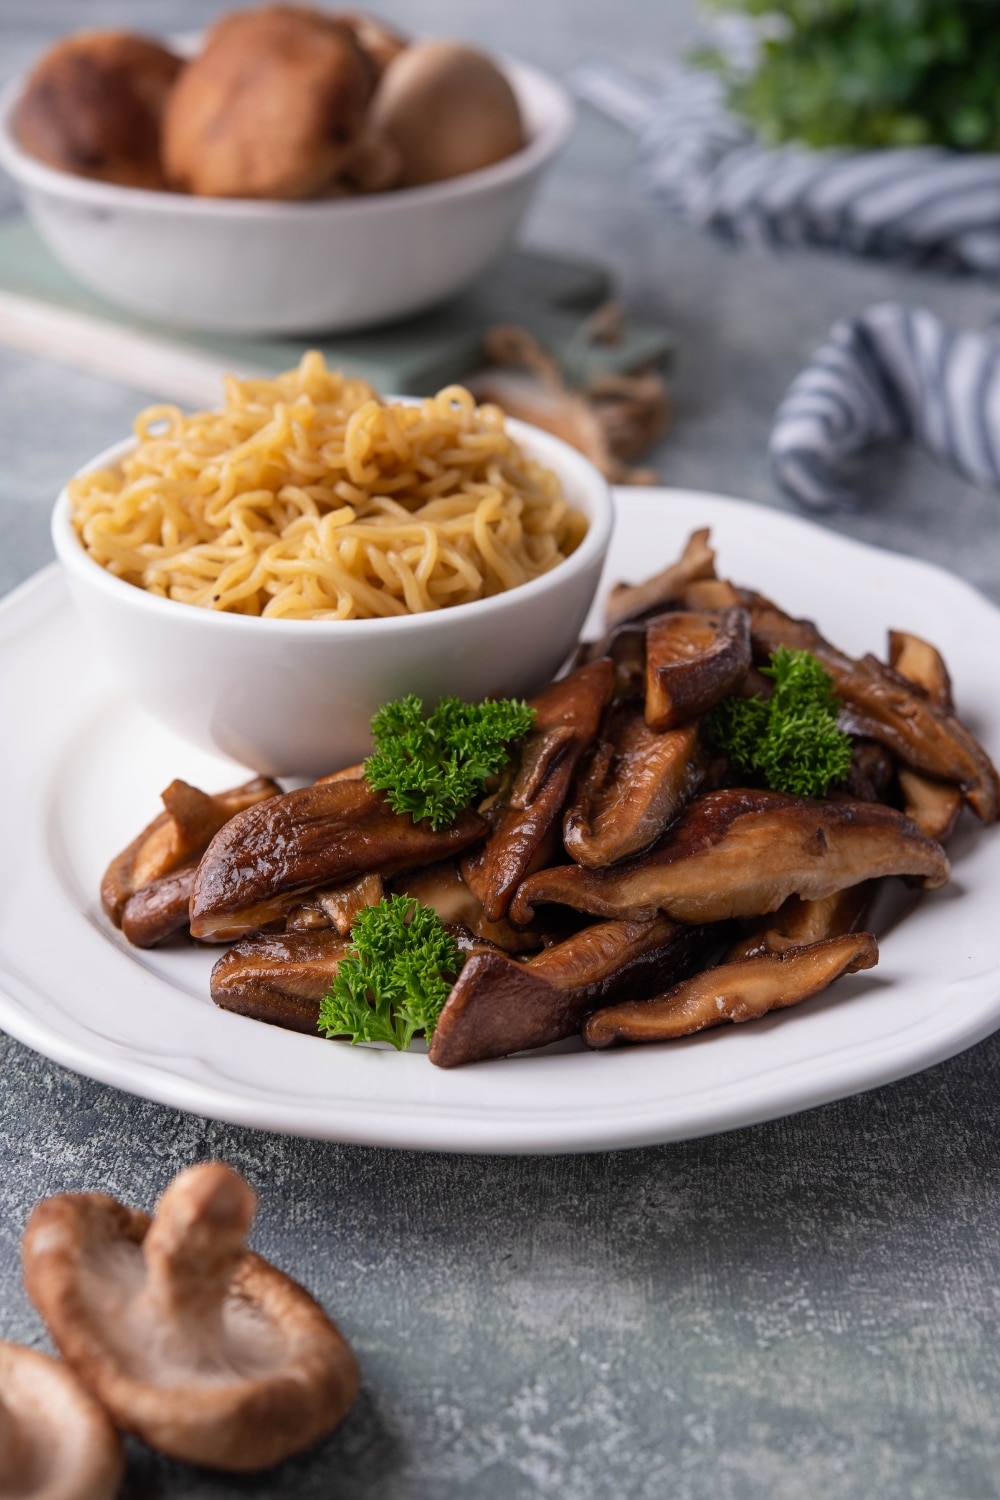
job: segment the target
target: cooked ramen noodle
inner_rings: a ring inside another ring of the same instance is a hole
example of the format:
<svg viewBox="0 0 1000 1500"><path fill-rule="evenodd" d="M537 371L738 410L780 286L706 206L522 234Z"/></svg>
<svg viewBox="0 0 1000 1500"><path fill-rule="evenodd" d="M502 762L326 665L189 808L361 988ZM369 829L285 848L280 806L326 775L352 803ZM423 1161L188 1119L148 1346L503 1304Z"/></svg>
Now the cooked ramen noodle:
<svg viewBox="0 0 1000 1500"><path fill-rule="evenodd" d="M69 493L75 528L90 555L113 574L152 593L185 603L233 613L297 619L352 619L423 612L495 595L546 573L574 551L586 530L586 519L567 503L556 475L528 458L509 433L499 407L476 405L469 392L455 385L415 405L382 402L370 386L327 369L321 356L313 351L296 368L273 379L226 379L223 409L186 415L173 406L151 406L136 421L137 444L116 469L95 470L70 482Z"/></svg>

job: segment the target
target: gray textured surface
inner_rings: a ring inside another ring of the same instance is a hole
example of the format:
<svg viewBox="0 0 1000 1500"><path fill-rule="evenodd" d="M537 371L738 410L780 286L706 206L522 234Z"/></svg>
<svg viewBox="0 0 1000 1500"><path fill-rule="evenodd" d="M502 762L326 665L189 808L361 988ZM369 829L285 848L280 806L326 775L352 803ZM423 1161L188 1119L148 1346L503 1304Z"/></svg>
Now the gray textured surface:
<svg viewBox="0 0 1000 1500"><path fill-rule="evenodd" d="M43 1333L20 1288L16 1242L34 1199L62 1188L104 1189L147 1206L178 1167L217 1154L244 1171L263 1195L256 1246L314 1289L354 1342L364 1370L363 1398L340 1432L321 1449L260 1480L226 1481L131 1452L129 1497L293 1496L377 1500L634 1497L638 1500L840 1500L979 1500L1000 1494L998 1107L999 1040L910 1081L782 1122L687 1145L588 1158L489 1160L418 1156L288 1140L204 1122L82 1081L3 1039L3 1128L0 1140L0 1335L38 1343ZM835 317L887 296L906 296L973 326L995 314L993 289L823 258L737 255L661 218L629 191L627 139L587 116L528 226L536 244L594 252L613 263L634 309L669 320L681 337L676 430L657 456L665 481L775 500L764 461L769 416L792 374ZM135 394L19 355L0 351L0 593L48 559L47 509L66 472L124 431L137 405ZM504 8L470 0L386 0L381 11L420 30L461 33L558 69L601 48L637 58L677 47L692 31L687 0L608 5L601 0L514 0ZM869 509L831 524L868 539L943 562L1000 599L1000 504L913 457L884 459L871 477ZM79 23L194 26L223 7L186 0L5 0L0 5L3 71L18 69L48 36Z"/></svg>

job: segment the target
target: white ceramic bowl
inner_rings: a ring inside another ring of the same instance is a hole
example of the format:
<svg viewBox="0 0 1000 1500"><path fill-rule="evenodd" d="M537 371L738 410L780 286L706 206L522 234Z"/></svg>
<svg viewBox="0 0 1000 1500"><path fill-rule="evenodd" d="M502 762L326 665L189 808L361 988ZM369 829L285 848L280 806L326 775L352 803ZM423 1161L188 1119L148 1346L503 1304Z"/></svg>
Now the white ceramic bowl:
<svg viewBox="0 0 1000 1500"><path fill-rule="evenodd" d="M559 475L567 499L588 516L589 530L575 553L540 578L489 599L421 615L354 621L290 621L220 613L163 599L113 576L87 554L71 525L68 495L63 490L53 512L52 533L73 599L97 646L133 699L178 735L201 747L219 751L262 774L316 777L358 760L370 751L370 718L380 705L411 692L431 703L448 693L476 702L487 696L528 695L555 675L575 644L597 586L613 527L613 502L608 484L588 460L560 440L511 419L507 426L526 451ZM105 451L84 468L114 466L131 447L132 439Z"/></svg>
<svg viewBox="0 0 1000 1500"><path fill-rule="evenodd" d="M241 335L338 331L379 324L418 312L459 291L485 269L511 241L545 167L569 135L574 115L566 92L544 73L520 64L501 62L518 96L529 137L526 148L491 167L437 184L354 199L289 203L212 199L105 184L50 168L21 149L11 130L11 117L24 80L16 79L0 95L0 164L17 180L30 216L53 253L81 283L130 312L176 326Z"/></svg>

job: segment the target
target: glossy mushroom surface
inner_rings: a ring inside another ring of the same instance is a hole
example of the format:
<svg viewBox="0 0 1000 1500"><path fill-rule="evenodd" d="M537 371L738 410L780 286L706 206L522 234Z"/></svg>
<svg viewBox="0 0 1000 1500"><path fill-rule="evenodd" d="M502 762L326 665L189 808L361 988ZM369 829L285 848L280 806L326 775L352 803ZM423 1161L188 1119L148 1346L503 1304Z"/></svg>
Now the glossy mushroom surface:
<svg viewBox="0 0 1000 1500"><path fill-rule="evenodd" d="M660 732L678 727L703 714L739 688L751 663L749 615L742 607L712 612L671 611L655 617L647 626L645 716L649 727Z"/></svg>
<svg viewBox="0 0 1000 1500"><path fill-rule="evenodd" d="M703 971L673 987L662 996L645 1002L629 1002L595 1012L583 1025L583 1039L589 1047L604 1048L618 1044L672 1040L727 1023L740 1023L758 1018L774 1010L791 1007L821 992L843 974L873 967L878 959L878 947L872 934L861 932L774 954L768 953Z"/></svg>
<svg viewBox="0 0 1000 1500"><path fill-rule="evenodd" d="M178 1175L163 1194L154 1219L103 1194L65 1194L39 1202L27 1223L22 1248L26 1289L67 1362L120 1426L171 1457L235 1472L253 1472L270 1466L324 1436L342 1420L357 1393L358 1371L352 1352L324 1311L303 1288L245 1247L257 1196L235 1172L217 1161L192 1167Z"/></svg>
<svg viewBox="0 0 1000 1500"><path fill-rule="evenodd" d="M589 871L572 865L540 871L523 881L510 910L515 921L530 920L538 902L559 902L601 917L641 917L662 909L678 921L697 923L764 914L777 909L791 894L814 900L869 879L892 874L913 877L930 889L946 882L950 869L945 851L896 810L872 803L815 802L775 792L735 789L709 793L697 799L663 840L649 853L607 869Z"/></svg>
<svg viewBox="0 0 1000 1500"><path fill-rule="evenodd" d="M320 1004L335 976L339 962L346 954L347 939L330 927L309 931L297 931L249 937L233 945L214 965L210 981L211 1000L222 1009L313 1036L317 1035Z"/></svg>
<svg viewBox="0 0 1000 1500"><path fill-rule="evenodd" d="M124 1460L120 1439L102 1406L86 1391L68 1366L39 1352L13 1343L0 1343L0 1495L15 1500L115 1500L123 1474Z"/></svg>

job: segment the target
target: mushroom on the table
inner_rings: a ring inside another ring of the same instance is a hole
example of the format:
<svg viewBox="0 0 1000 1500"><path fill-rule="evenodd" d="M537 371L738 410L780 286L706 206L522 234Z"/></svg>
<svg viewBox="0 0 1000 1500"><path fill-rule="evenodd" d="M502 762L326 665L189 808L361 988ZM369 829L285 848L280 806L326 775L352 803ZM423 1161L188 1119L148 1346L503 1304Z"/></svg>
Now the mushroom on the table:
<svg viewBox="0 0 1000 1500"><path fill-rule="evenodd" d="M169 1456L234 1472L252 1472L271 1466L329 1433L346 1415L358 1388L358 1370L352 1351L324 1311L301 1286L245 1247L257 1197L243 1179L221 1162L194 1166L179 1174L162 1195L154 1219L99 1193L64 1194L41 1201L28 1219L22 1249L26 1289L68 1364L119 1425Z"/></svg>
<svg viewBox="0 0 1000 1500"><path fill-rule="evenodd" d="M115 1500L123 1473L124 1459L120 1439L102 1406L86 1391L68 1365L32 1349L6 1342L0 1344L0 1494L13 1500Z"/></svg>

